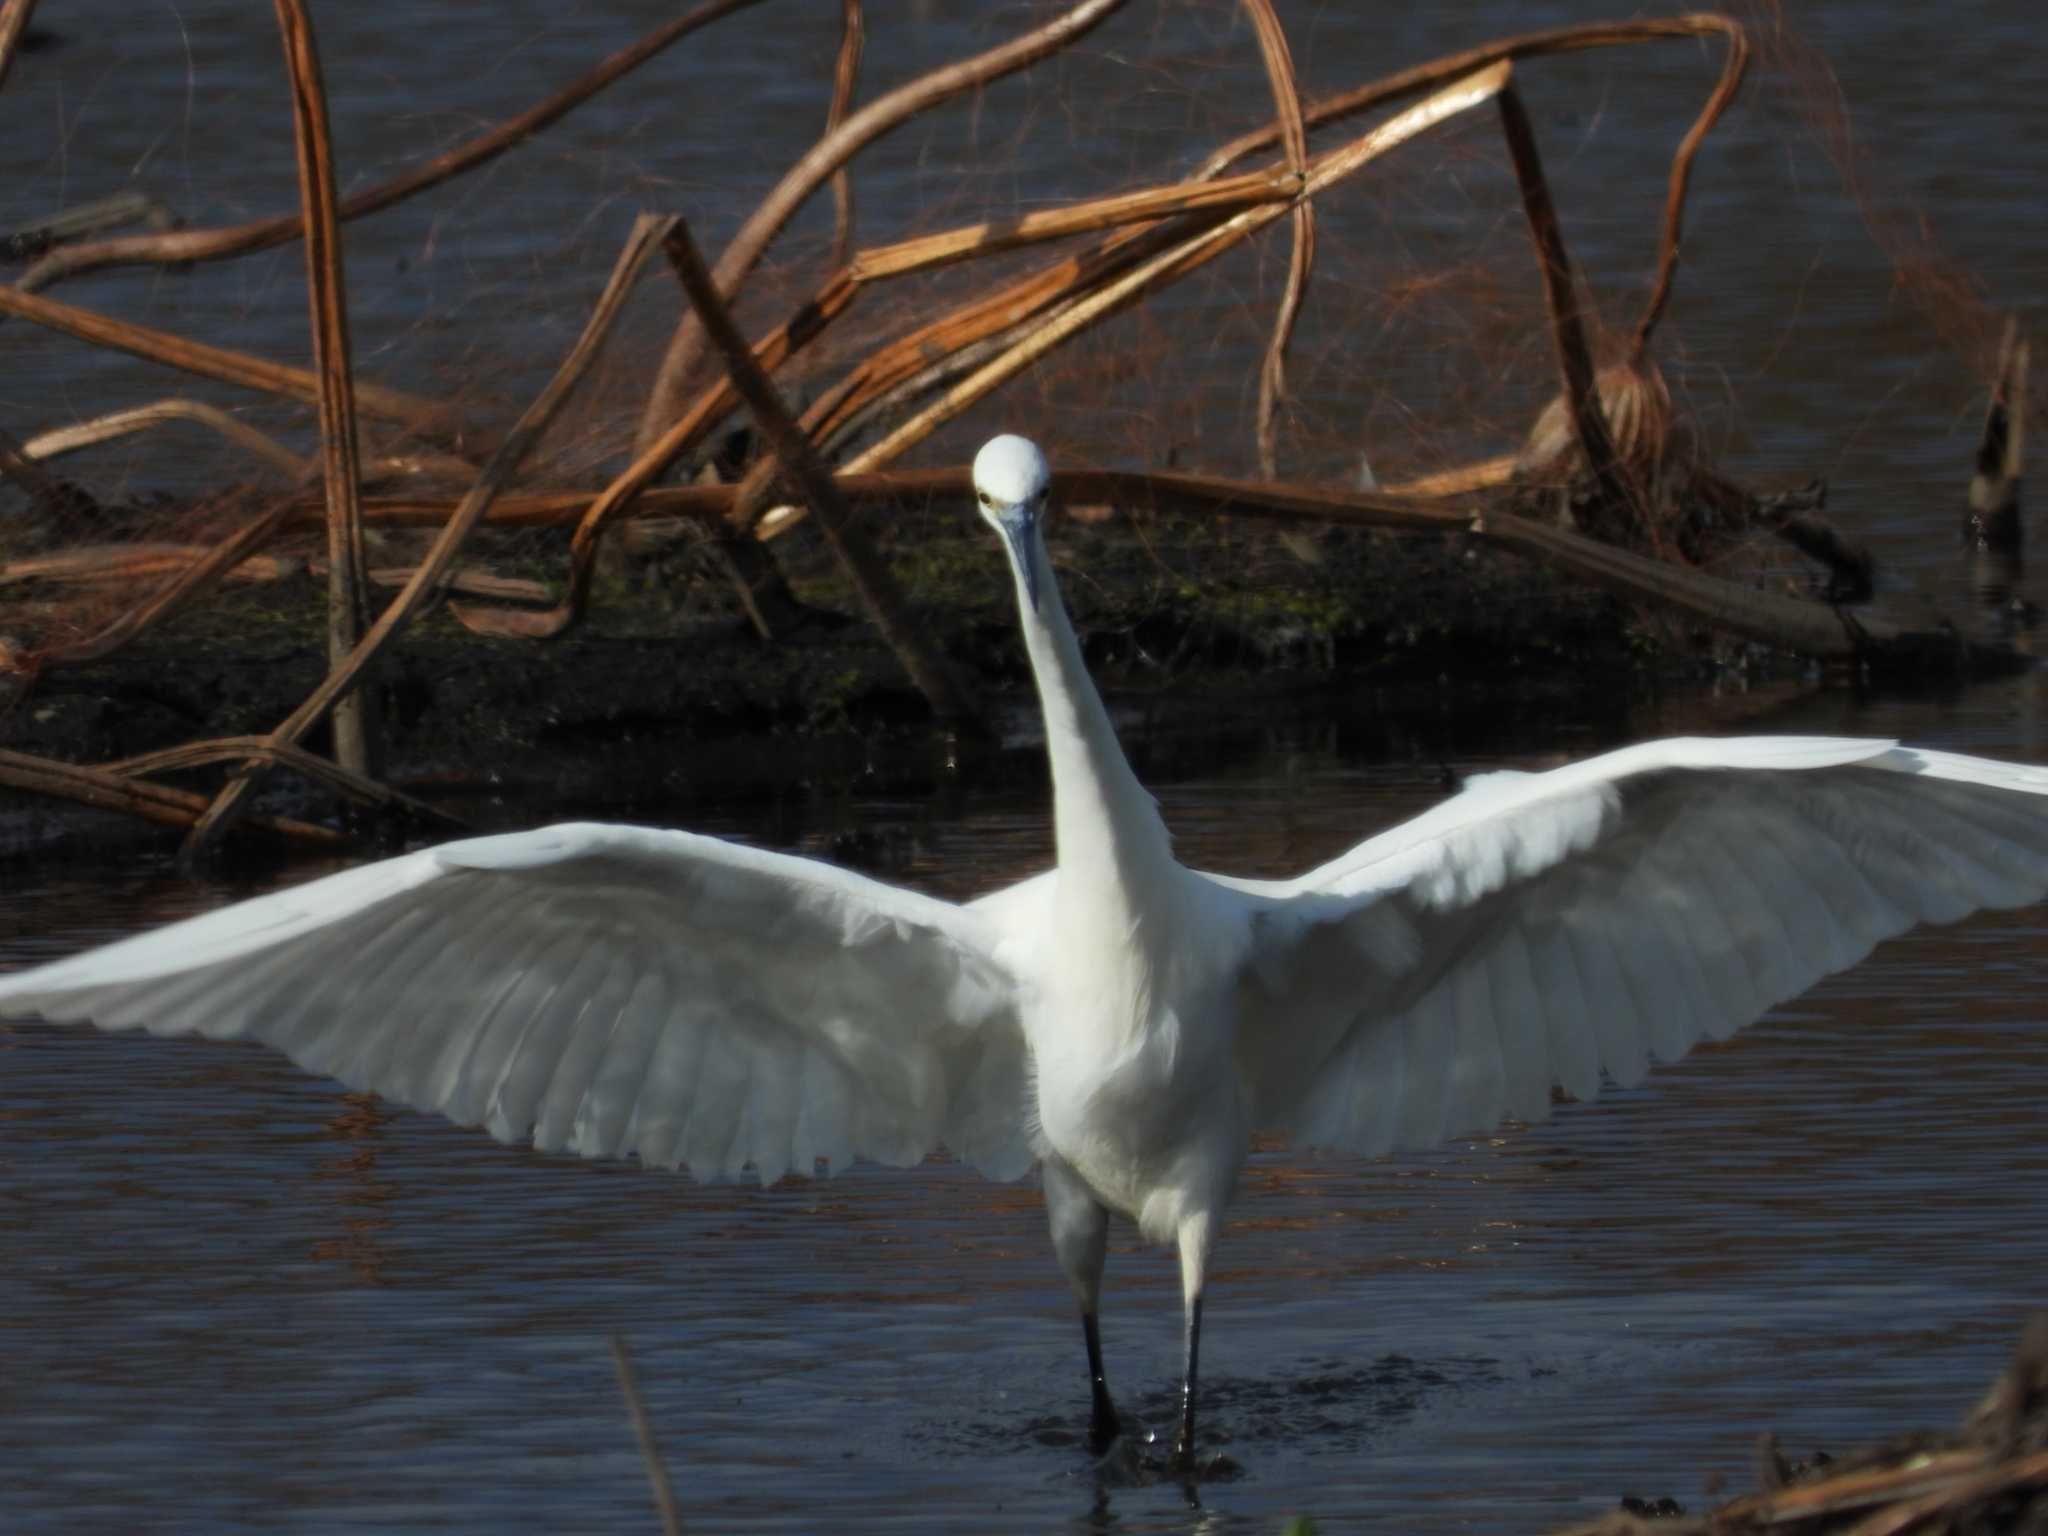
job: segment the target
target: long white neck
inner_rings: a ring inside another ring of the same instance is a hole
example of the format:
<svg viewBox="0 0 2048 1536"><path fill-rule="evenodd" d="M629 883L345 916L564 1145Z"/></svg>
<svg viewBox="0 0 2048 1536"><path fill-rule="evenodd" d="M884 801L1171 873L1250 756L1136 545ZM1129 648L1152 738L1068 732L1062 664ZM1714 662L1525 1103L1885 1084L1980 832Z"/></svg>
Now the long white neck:
<svg viewBox="0 0 2048 1536"><path fill-rule="evenodd" d="M1124 900L1140 888L1150 873L1172 863L1169 838L1151 795L1139 784L1122 752L1101 697L1087 671L1039 533L1034 528L1024 557L1035 562L1037 602L1033 605L1022 572L1014 569L1022 628L1040 696L1054 786L1056 851L1062 875L1074 874L1088 891L1111 901Z"/></svg>

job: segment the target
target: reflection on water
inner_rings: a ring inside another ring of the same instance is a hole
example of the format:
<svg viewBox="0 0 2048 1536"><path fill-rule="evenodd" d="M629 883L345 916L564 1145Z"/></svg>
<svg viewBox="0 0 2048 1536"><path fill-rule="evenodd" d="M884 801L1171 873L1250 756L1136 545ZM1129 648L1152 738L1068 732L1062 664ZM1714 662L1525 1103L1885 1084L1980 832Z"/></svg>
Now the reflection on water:
<svg viewBox="0 0 2048 1536"><path fill-rule="evenodd" d="M564 1529L646 1525L644 1481L611 1377L606 1334L627 1335L688 1514L707 1529L1045 1528L1096 1515L1129 1530L1186 1530L1193 1518L1172 1488L1094 1489L1074 1447L1086 1413L1080 1342L1031 1185L994 1186L947 1162L752 1189L539 1157L309 1079L258 1048L20 1025L0 1029L0 1379L0 1527L31 1532L120 1523L270 1531L282 1525ZM2048 1134L2037 1108L2048 1065L2048 916L2037 910L1909 937L1729 1044L1547 1122L1378 1163L1260 1148L1220 1249L1205 1341L1212 1436L1246 1475L1203 1491L1211 1517L1397 1518L1404 1529L1545 1526L1592 1514L1624 1492L1699 1502L1705 1476L1743 1480L1754 1433L1774 1426L1797 1452L1959 1416L1995 1371L2048 1274ZM1435 755L1388 764L1379 732L1336 724L1201 767L1163 742L1146 753L1179 766L1160 798L1191 863L1262 874L1300 867L1437 798ZM698 824L814 847L863 822L915 827L889 854L912 884L961 895L1015 876L1044 858L1047 829L1032 791L851 804L794 827L787 806ZM0 900L0 964L12 964L211 904L226 895L131 874L13 868ZM1944 700L1865 707L1840 694L1774 708L1754 725L1877 734L2042 760L2034 682ZM1112 1382L1141 1421L1168 1423L1180 1332L1174 1264L1119 1233L1103 1318ZM1636 734L1726 723L1727 701L1693 700L1632 718ZM1533 757L1445 750L1459 772ZM1560 737L1607 745L1606 725Z"/></svg>

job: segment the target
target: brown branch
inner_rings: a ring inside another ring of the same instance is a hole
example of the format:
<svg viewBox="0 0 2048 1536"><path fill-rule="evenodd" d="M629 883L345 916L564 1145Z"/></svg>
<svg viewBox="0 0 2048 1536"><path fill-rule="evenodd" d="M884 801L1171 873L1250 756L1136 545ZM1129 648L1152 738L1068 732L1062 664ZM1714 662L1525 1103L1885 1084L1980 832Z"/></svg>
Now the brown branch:
<svg viewBox="0 0 2048 1536"><path fill-rule="evenodd" d="M171 827L191 827L206 807L205 796L128 778L112 772L0 749L0 784L23 790L113 810ZM286 818L250 816L247 824L299 845L330 849L347 844L347 837L335 829Z"/></svg>
<svg viewBox="0 0 2048 1536"><path fill-rule="evenodd" d="M31 446L23 444L4 429L0 429L0 478L13 484L26 495L38 515L53 522L60 521L71 499L61 484L42 468Z"/></svg>
<svg viewBox="0 0 2048 1536"><path fill-rule="evenodd" d="M339 217L346 222L381 210L486 163L532 137L593 96L700 27L755 4L760 0L711 0L604 59L590 71L530 109L380 185L366 189L340 202ZM303 219L296 213L219 228L128 237L66 247L51 253L23 274L19 287L36 292L68 277L113 266L180 264L241 256L291 242L304 235Z"/></svg>
<svg viewBox="0 0 2048 1536"><path fill-rule="evenodd" d="M1717 86L1673 157L1660 240L1657 276L1630 349L1631 359L1640 358L1669 298L1680 252L1683 210L1693 162L1703 141L1737 94L1746 72L1750 51L1746 30L1738 23L1719 13L1697 12L1676 17L1563 26L1505 38L1405 69L1306 107L1304 115L1308 128L1321 127L1431 89L1482 67L1555 54L1640 44L1675 38L1721 37L1729 48ZM1196 175L1212 178L1243 157L1281 143L1288 129L1278 120L1224 144L1205 161Z"/></svg>
<svg viewBox="0 0 2048 1536"><path fill-rule="evenodd" d="M422 819L458 826L469 824L462 818L300 748L276 745L259 736L236 736L184 744L100 765L98 771L133 780L205 766L224 761L259 761L294 770L361 803L386 810L403 810Z"/></svg>
<svg viewBox="0 0 2048 1536"><path fill-rule="evenodd" d="M885 464L1089 326L1129 306L1154 289L1178 279L1275 222L1286 210L1273 204L1245 208L1218 223L1166 226L1174 243L1094 289L1028 331L1012 347L948 389L943 395L849 462L848 471L869 470ZM1506 86L1510 70L1502 63L1451 85L1356 139L1313 160L1301 196L1313 197L1392 149L1454 115L1486 102ZM779 535L802 516L800 508L778 521L772 532Z"/></svg>
<svg viewBox="0 0 2048 1536"><path fill-rule="evenodd" d="M1666 201L1660 234L1657 276L1634 332L1628 355L1631 364L1642 361L1653 331L1667 305L1673 287L1680 251L1684 210L1693 162L1702 143L1739 92L1747 67L1750 49L1745 30L1729 18L1709 14L1694 17L1706 30L1719 31L1727 43L1721 78L1675 154L1669 176Z"/></svg>
<svg viewBox="0 0 2048 1536"><path fill-rule="evenodd" d="M33 653L31 664L39 668L82 663L104 657L207 592L272 538L293 510L292 501L281 498L206 556L178 572L148 599L123 613L104 629L80 641Z"/></svg>
<svg viewBox="0 0 2048 1536"><path fill-rule="evenodd" d="M295 482L314 476L318 466L281 442L216 406L182 397L169 397L146 405L114 411L92 419L38 433L22 445L28 457L42 463L114 440L181 421L205 426L252 457L276 469ZM474 476L476 465L452 455L421 451L409 451L375 456L360 463L363 484L420 476L449 478Z"/></svg>
<svg viewBox="0 0 2048 1536"><path fill-rule="evenodd" d="M1255 433L1262 473L1269 479L1277 478L1278 409L1285 392L1286 353L1305 297L1313 263L1315 235L1313 204L1304 196L1295 201L1291 214L1294 230L1288 278L1261 371ZM1269 0L1243 0L1252 19L1275 100L1288 166L1300 187L1305 187L1308 170L1305 124L1299 90L1285 33Z"/></svg>
<svg viewBox="0 0 2048 1536"><path fill-rule="evenodd" d="M716 283L680 219L667 241L668 255L700 316L704 327L771 448L813 504L821 529L839 564L860 595L875 626L940 719L977 731L987 730L979 710L941 651L932 647L889 570L853 524L848 508L838 495L830 469L824 465L759 365L721 298Z"/></svg>
<svg viewBox="0 0 2048 1536"><path fill-rule="evenodd" d="M857 86L865 33L862 0L842 0L842 35L835 66L834 91L827 118L827 135L845 123ZM834 268L845 266L853 247L854 201L849 171L843 164L833 173L831 183L835 208L834 234L830 262Z"/></svg>
<svg viewBox="0 0 2048 1536"><path fill-rule="evenodd" d="M1498 108L1540 265L1555 351L1576 435L1599 490L1602 518L1637 504L1616 456L1613 438L1600 401L1593 362L1582 325L1572 265L1543 171L1531 124L1512 83L1499 93Z"/></svg>
<svg viewBox="0 0 2048 1536"><path fill-rule="evenodd" d="M2003 330L1992 388L1968 493L1963 530L1965 543L1977 548L2017 557L2023 544L2020 496L2024 465L2030 346L2020 335L2017 318L2009 317Z"/></svg>
<svg viewBox="0 0 2048 1536"><path fill-rule="evenodd" d="M317 406L320 399L319 378L311 372L113 318L100 313L24 291L18 286L0 285L0 314L9 314L97 345L111 348L180 370ZM457 408L384 387L358 382L355 387L357 408L364 414L433 437L458 436L463 428L463 415Z"/></svg>
<svg viewBox="0 0 2048 1536"><path fill-rule="evenodd" d="M311 475L315 465L273 438L216 407L201 402L172 397L146 405L113 412L91 420L37 434L24 445L27 456L40 461L62 457L95 445L177 421L189 421L205 426L258 459L297 480Z"/></svg>
<svg viewBox="0 0 2048 1536"><path fill-rule="evenodd" d="M670 1480L654 1437L652 1422L640 1390L636 1374L622 1335L613 1333L610 1342L616 1372L662 1526L663 1536L682 1536L683 1524Z"/></svg>
<svg viewBox="0 0 2048 1536"><path fill-rule="evenodd" d="M20 39L35 8L36 0L0 0L0 86L4 84Z"/></svg>
<svg viewBox="0 0 2048 1536"><path fill-rule="evenodd" d="M412 577L346 659L268 738L274 746L295 746L405 624L447 571L462 543L500 489L509 481L594 359L622 309L634 279L673 221L645 215L638 219L581 336L541 394L515 424L458 506ZM230 781L192 830L180 854L181 863L190 868L205 858L265 768L260 762Z"/></svg>
<svg viewBox="0 0 2048 1536"><path fill-rule="evenodd" d="M57 553L0 561L0 586L33 581L60 583L129 582L181 572L210 553L206 546L155 542L76 546ZM226 573L229 579L254 582L273 581L303 568L303 563L258 556L246 559Z"/></svg>
<svg viewBox="0 0 2048 1536"><path fill-rule="evenodd" d="M848 267L853 280L865 283L988 256L1029 245L1198 211L1225 211L1253 205L1290 203L1300 195L1302 176L1292 171L1261 171L1224 179L1172 183L1026 214L1011 220L986 221L857 252Z"/></svg>
<svg viewBox="0 0 2048 1536"><path fill-rule="evenodd" d="M328 667L339 667L354 648L366 624L368 603L360 501L360 474L346 285L336 201L333 149L316 39L303 0L274 0L291 86L295 141L302 198L313 352L318 379L323 480L327 509L328 595L326 618ZM376 732L373 695L360 686L336 701L331 722L334 761L358 776L371 774Z"/></svg>
<svg viewBox="0 0 2048 1536"><path fill-rule="evenodd" d="M713 273L721 300L731 297L787 221L816 188L868 144L925 110L1029 66L1081 37L1122 6L1125 0L1083 0L1045 25L975 57L944 66L890 92L856 112L812 147L770 192L725 249ZM705 336L697 310L684 316L669 343L641 421L638 443L644 453L673 423L682 410L683 391L704 350Z"/></svg>

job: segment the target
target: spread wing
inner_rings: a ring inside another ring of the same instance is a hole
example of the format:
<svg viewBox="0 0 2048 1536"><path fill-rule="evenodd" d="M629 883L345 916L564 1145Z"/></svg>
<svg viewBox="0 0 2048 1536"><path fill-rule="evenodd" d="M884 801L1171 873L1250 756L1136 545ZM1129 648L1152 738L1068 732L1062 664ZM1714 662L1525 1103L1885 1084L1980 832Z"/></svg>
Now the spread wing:
<svg viewBox="0 0 2048 1536"><path fill-rule="evenodd" d="M310 1071L537 1146L730 1175L751 1164L765 1183L821 1159L913 1163L940 1144L998 1178L1028 1169L1026 1047L1015 1015L1013 982L994 954L996 932L985 916L817 863L684 833L602 825L566 825L445 845L279 892L0 980L0 1014L267 1042Z"/></svg>
<svg viewBox="0 0 2048 1536"><path fill-rule="evenodd" d="M1578 1097L1641 1080L1651 1059L1674 1061L1703 1038L1722 1038L1917 923L1953 921L1978 908L2030 904L2048 893L2048 770L1845 739L1756 738L1653 742L1543 774L1488 774L1449 801L1293 882L1223 881L1250 900L1253 935L1237 1050L1259 1122L1317 1144L1374 1154L1547 1114L1553 1082Z"/></svg>

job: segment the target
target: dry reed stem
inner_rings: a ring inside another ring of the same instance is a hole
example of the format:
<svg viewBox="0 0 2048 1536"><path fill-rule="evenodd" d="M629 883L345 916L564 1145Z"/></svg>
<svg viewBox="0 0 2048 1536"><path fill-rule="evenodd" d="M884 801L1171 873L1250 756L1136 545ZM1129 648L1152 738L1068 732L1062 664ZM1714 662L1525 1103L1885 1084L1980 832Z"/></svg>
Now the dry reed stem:
<svg viewBox="0 0 2048 1536"><path fill-rule="evenodd" d="M217 406L181 397L169 397L146 405L118 410L86 421L38 433L22 445L28 457L39 462L48 462L121 438L183 421L204 426L261 462L276 469L295 482L311 477L318 468L315 462ZM476 466L456 456L419 451L374 456L359 463L364 485L419 476L462 477L474 475Z"/></svg>
<svg viewBox="0 0 2048 1536"><path fill-rule="evenodd" d="M1519 459L1519 454L1505 454L1381 487L1387 493L1420 496L1460 495L1504 485L1514 478Z"/></svg>
<svg viewBox="0 0 2048 1536"><path fill-rule="evenodd" d="M420 818L461 827L469 824L462 818L297 747L277 746L257 736L239 736L192 742L99 765L99 771L134 780L206 766L217 762L257 759L298 772L361 803L382 809L402 809Z"/></svg>
<svg viewBox="0 0 2048 1536"><path fill-rule="evenodd" d="M772 373L849 307L859 285L1046 241L1131 224L1145 225L977 300L870 355L807 413L802 423L821 445L848 430L858 417L877 406L941 351L955 353L1058 303L1095 275L1127 266L1140 255L1129 244L1155 235L1157 221L1171 216L1293 201L1300 183L1287 171L1266 171L1218 181L1173 184L1097 199L1008 221L976 224L858 253L782 326L755 345L755 355ZM601 503L595 503L571 560L571 600L562 627L580 617L588 582L576 580L583 546L615 518L628 512L643 489L700 441L738 402L729 378L722 376L614 482ZM825 421L823 409L830 401L839 413Z"/></svg>
<svg viewBox="0 0 2048 1536"><path fill-rule="evenodd" d="M2020 334L2017 317L2009 316L2002 331L1990 395L1968 490L1964 529L1965 542L2017 556L2024 541L2020 502L2024 467L2030 345Z"/></svg>
<svg viewBox="0 0 2048 1536"><path fill-rule="evenodd" d="M1737 95L1746 73L1750 48L1745 30L1730 18L1709 15L1695 18L1703 23L1719 23L1707 29L1720 31L1726 42L1722 74L1714 90L1674 156L1668 182L1666 201L1660 236L1657 273L1631 340L1628 360L1638 365L1645 357L1651 336L1670 299L1680 253L1684 210L1692 166L1701 144Z"/></svg>
<svg viewBox="0 0 2048 1536"><path fill-rule="evenodd" d="M56 459L97 445L174 422L185 421L203 425L258 460L297 480L312 474L313 463L279 441L214 406L200 402L174 397L37 434L25 444L27 454L38 460Z"/></svg>
<svg viewBox="0 0 2048 1536"><path fill-rule="evenodd" d="M1304 195L1295 201L1290 215L1294 228L1288 279L1276 316L1272 336L1262 365L1255 421L1255 437L1262 473L1270 480L1278 477L1277 448L1278 410L1285 393L1285 366L1287 350L1305 298L1312 269L1315 244L1314 208ZM1256 31L1274 97L1288 164L1298 188L1305 187L1308 163L1306 132L1298 86L1286 37L1270 0L1242 0Z"/></svg>
<svg viewBox="0 0 2048 1536"><path fill-rule="evenodd" d="M581 77L528 110L390 180L342 200L338 214L344 222L381 210L492 160L554 123L579 105L700 27L761 2L757 0L714 0L644 35L639 41L607 57ZM17 286L25 292L36 292L66 278L112 266L180 264L241 256L287 243L304 235L304 223L300 215L284 215L232 226L118 238L63 247L41 259L24 273Z"/></svg>
<svg viewBox="0 0 2048 1536"><path fill-rule="evenodd" d="M1217 224L1199 230L1102 285L1046 323L1037 326L1005 352L950 388L940 397L848 463L847 472L870 470L886 464L1079 332L1135 302L1151 290L1180 277L1273 223L1285 210L1269 205L1246 208ZM1484 103L1506 87L1509 67L1500 63L1439 92L1355 140L1312 161L1301 196L1313 197L1387 152L1450 117ZM764 537L779 535L800 520L802 509L793 508Z"/></svg>
<svg viewBox="0 0 2048 1536"><path fill-rule="evenodd" d="M0 586L33 581L70 584L129 581L180 573L209 554L206 546L158 542L143 542L111 545L75 546L61 553L24 557L0 562ZM255 556L246 559L225 573L227 579L249 582L275 581L304 567L302 563L269 556Z"/></svg>
<svg viewBox="0 0 2048 1536"><path fill-rule="evenodd" d="M1601 404L1595 369L1582 324L1574 272L1543 171L1533 129L1512 82L1499 93L1497 105L1539 262L1555 352L1577 440L1601 493L1597 512L1603 521L1616 509L1633 508L1642 527L1647 528L1646 514L1616 456L1613 437Z"/></svg>
<svg viewBox="0 0 2048 1536"><path fill-rule="evenodd" d="M1301 194L1302 174L1290 170L1256 172L1228 178L1167 184L1026 214L1010 220L985 221L858 252L848 265L852 279L863 283L937 268L1038 243L1204 210L1232 210L1249 205L1291 203Z"/></svg>
<svg viewBox="0 0 2048 1536"><path fill-rule="evenodd" d="M0 86L4 84L20 39L35 8L36 0L0 0Z"/></svg>
<svg viewBox="0 0 2048 1536"><path fill-rule="evenodd" d="M857 528L837 491L831 470L824 464L763 371L720 296L716 283L682 221L677 220L667 242L668 254L702 321L706 334L718 350L772 452L813 505L821 529L839 565L858 592L875 627L940 719L978 732L987 730L979 709L942 652L931 644L890 570Z"/></svg>
<svg viewBox="0 0 2048 1536"><path fill-rule="evenodd" d="M888 93L858 111L816 143L767 195L728 245L713 271L721 300L730 298L790 217L816 189L865 146L925 110L1029 66L1083 36L1122 6L1126 0L1084 0L1044 25L981 54L934 70ZM681 319L661 364L642 417L636 446L644 453L672 425L683 409L683 392L703 352L706 338L695 311Z"/></svg>
<svg viewBox="0 0 2048 1536"><path fill-rule="evenodd" d="M1675 38L1721 37L1727 45L1722 74L1709 100L1675 153L1669 178L1655 283L1636 331L1630 355L1640 356L1671 292L1680 250L1683 209L1693 161L1706 136L1738 92L1747 68L1750 51L1746 30L1730 17L1714 12L1693 12L1678 17L1565 26L1509 37L1414 66L1308 106L1304 117L1312 129L1442 85L1481 67L1553 54L1641 44ZM1196 175L1213 178L1238 159L1281 142L1285 129L1278 121L1228 142L1207 159Z"/></svg>
<svg viewBox="0 0 2048 1536"><path fill-rule="evenodd" d="M323 483L327 507L328 593L326 627L328 666L337 668L353 650L367 624L368 596L360 501L360 474L346 282L336 203L336 180L327 106L315 35L303 0L274 0L291 88L295 141L302 201L313 356L318 377ZM377 733L372 694L359 686L335 701L331 722L334 760L357 776L372 773Z"/></svg>
<svg viewBox="0 0 2048 1536"><path fill-rule="evenodd" d="M418 568L350 655L267 739L275 746L295 745L409 619L444 576L464 540L502 487L509 481L593 361L619 315L635 279L674 221L644 214L636 222L582 334L541 394L516 422L456 508ZM189 869L201 861L228 826L267 765L255 762L228 784L191 831L180 853L180 863Z"/></svg>
<svg viewBox="0 0 2048 1536"><path fill-rule="evenodd" d="M857 87L865 34L862 0L842 0L842 36L835 64L834 91L827 118L827 134L840 128L849 113ZM835 221L830 263L835 269L846 265L854 243L854 201L849 169L843 165L832 175L831 184L835 209Z"/></svg>
<svg viewBox="0 0 2048 1536"><path fill-rule="evenodd" d="M320 383L315 373L196 341L24 291L20 286L0 285L0 314L13 315L96 345L108 347L187 372L313 405L320 401ZM436 439L460 436L465 420L459 408L385 387L357 382L354 393L359 412Z"/></svg>
<svg viewBox="0 0 2048 1536"><path fill-rule="evenodd" d="M37 461L41 456L0 427L0 478L12 483L27 496L40 515L55 520L61 519L69 500L63 488Z"/></svg>
<svg viewBox="0 0 2048 1536"><path fill-rule="evenodd" d="M655 1439L652 1424L626 1344L619 1333L610 1336L610 1346L621 1390L650 1485L665 1536L682 1536L683 1526L675 1495Z"/></svg>
<svg viewBox="0 0 2048 1536"><path fill-rule="evenodd" d="M31 669L80 664L103 657L206 593L263 546L281 528L294 507L289 499L281 498L200 560L184 568L143 602L127 610L106 627L81 641L33 652L28 662Z"/></svg>
<svg viewBox="0 0 2048 1536"><path fill-rule="evenodd" d="M0 749L0 784L39 794L68 799L174 827L191 827L207 805L204 796L130 778L99 768L92 768ZM347 838L335 829L286 818L250 816L247 823L298 845L329 849L344 844Z"/></svg>
<svg viewBox="0 0 2048 1536"><path fill-rule="evenodd" d="M0 587L29 582L64 584L126 583L182 573L211 554L207 546L165 542L146 542L111 545L75 546L61 553L0 561ZM486 599L546 603L552 594L544 584L526 579L505 577L478 566L453 569L442 584L447 591ZM254 554L224 573L225 580L254 584L276 582L305 571L324 576L325 562ZM417 567L372 567L365 573L372 587L399 588L411 579Z"/></svg>

